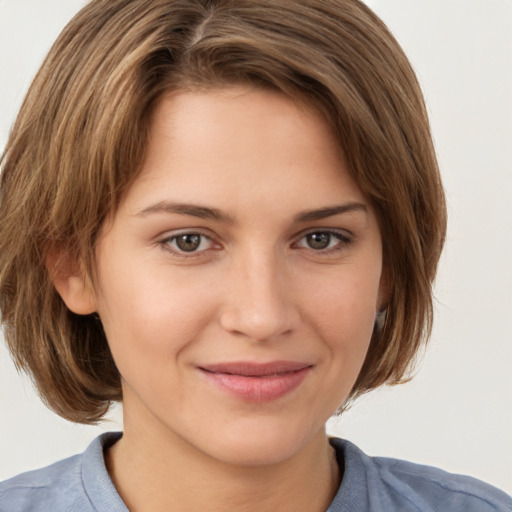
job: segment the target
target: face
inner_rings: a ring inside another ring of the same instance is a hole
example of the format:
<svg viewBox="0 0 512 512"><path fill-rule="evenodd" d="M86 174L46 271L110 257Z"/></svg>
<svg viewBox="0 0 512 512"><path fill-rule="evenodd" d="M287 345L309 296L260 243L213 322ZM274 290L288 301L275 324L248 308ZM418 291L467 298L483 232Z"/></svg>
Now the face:
<svg viewBox="0 0 512 512"><path fill-rule="evenodd" d="M123 379L125 427L184 442L192 449L219 460L239 464L265 464L286 460L324 436L324 423L346 398L363 364L381 297L382 250L378 224L367 200L350 177L338 146L320 114L277 93L242 86L204 92L175 92L164 97L154 113L144 167L110 223L103 228L97 251L98 281L90 299L101 318L115 360Z"/></svg>

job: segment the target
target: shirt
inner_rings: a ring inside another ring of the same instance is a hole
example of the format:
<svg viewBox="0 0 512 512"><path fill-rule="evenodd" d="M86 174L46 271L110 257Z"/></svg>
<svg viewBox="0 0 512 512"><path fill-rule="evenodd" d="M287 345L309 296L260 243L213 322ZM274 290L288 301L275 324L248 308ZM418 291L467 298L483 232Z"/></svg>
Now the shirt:
<svg viewBox="0 0 512 512"><path fill-rule="evenodd" d="M439 469L390 458L370 457L350 442L332 437L331 443L335 450L343 475L341 485L327 512L512 512L512 498L503 492L474 478L447 473ZM107 472L103 454L105 448L119 439L122 433L107 433L96 438L82 454L65 459L45 468L25 473L0 483L0 512L128 512L127 508L120 497Z"/></svg>

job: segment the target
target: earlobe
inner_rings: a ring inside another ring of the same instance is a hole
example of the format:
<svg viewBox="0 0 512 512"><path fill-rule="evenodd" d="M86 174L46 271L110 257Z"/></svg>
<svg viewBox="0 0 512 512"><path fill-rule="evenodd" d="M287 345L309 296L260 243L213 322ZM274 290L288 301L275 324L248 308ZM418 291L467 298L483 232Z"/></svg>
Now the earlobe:
<svg viewBox="0 0 512 512"><path fill-rule="evenodd" d="M92 283L82 263L72 256L56 251L49 251L46 258L46 265L50 274L53 283L57 291L69 310L78 315L87 315L96 312L96 297Z"/></svg>
<svg viewBox="0 0 512 512"><path fill-rule="evenodd" d="M388 306L390 300L392 287L391 282L389 275L389 270L383 269L380 279L378 295L377 302L377 312L385 312Z"/></svg>
<svg viewBox="0 0 512 512"><path fill-rule="evenodd" d="M384 270L381 275L377 300L376 308L376 312L374 326L374 332L380 333L384 328L386 322L387 310L389 304L391 292L391 288L389 276L388 272Z"/></svg>

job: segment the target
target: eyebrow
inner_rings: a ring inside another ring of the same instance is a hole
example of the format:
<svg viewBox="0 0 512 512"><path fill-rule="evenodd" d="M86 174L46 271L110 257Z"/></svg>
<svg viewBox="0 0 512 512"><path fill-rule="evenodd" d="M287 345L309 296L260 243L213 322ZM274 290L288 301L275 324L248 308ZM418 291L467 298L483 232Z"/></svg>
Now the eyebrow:
<svg viewBox="0 0 512 512"><path fill-rule="evenodd" d="M208 207L186 203L179 203L162 201L145 208L138 212L136 216L144 216L155 213L181 214L199 218L218 221L229 224L234 224L235 220L231 215L216 208ZM346 213L360 211L366 213L368 212L368 208L364 203L354 202L305 211L298 214L294 218L294 222L304 222L324 219L333 216Z"/></svg>
<svg viewBox="0 0 512 512"><path fill-rule="evenodd" d="M295 216L295 222L302 222L318 220L345 213L360 211L366 213L368 212L368 207L364 203L354 202L344 204L306 211L300 213Z"/></svg>
<svg viewBox="0 0 512 512"><path fill-rule="evenodd" d="M145 216L154 213L163 213L187 215L199 218L219 221L230 224L234 224L234 220L232 216L218 209L214 208L185 203L178 203L163 201L143 209L135 215L140 216Z"/></svg>

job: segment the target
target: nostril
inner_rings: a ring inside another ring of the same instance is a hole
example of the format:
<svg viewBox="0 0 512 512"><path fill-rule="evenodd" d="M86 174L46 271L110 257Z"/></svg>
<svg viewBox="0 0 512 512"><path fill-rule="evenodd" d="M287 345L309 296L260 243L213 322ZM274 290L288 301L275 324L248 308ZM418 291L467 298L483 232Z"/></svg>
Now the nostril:
<svg viewBox="0 0 512 512"><path fill-rule="evenodd" d="M220 312L220 322L223 329L231 333L256 341L268 341L280 336L288 335L297 328L300 320L296 305L296 296L290 293L291 288L286 272L281 272L280 261L276 259L274 250L255 251L253 246L251 251L244 251L231 269L232 273L223 294L223 302Z"/></svg>
<svg viewBox="0 0 512 512"><path fill-rule="evenodd" d="M233 334L244 336L252 340L260 342L271 340L277 337L288 335L297 327L297 320L298 316L293 310L291 306L276 308L267 308L263 311L246 310L239 305L228 309L224 310L220 318L220 322L223 329Z"/></svg>

